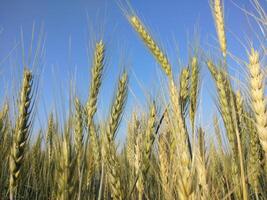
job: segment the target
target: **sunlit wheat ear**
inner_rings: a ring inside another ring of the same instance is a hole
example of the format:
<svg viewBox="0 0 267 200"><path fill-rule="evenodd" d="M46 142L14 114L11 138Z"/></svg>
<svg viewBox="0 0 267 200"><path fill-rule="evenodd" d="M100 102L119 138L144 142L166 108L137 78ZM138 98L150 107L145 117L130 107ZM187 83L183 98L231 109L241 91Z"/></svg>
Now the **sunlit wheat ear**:
<svg viewBox="0 0 267 200"><path fill-rule="evenodd" d="M117 92L115 97L115 101L114 101L111 109L111 113L107 130L107 136L108 142L110 142L114 139L116 131L118 127L125 103L126 103L127 91L128 76L126 72L121 76L117 89Z"/></svg>
<svg viewBox="0 0 267 200"><path fill-rule="evenodd" d="M213 120L213 124L216 137L217 142L219 146L219 150L222 156L224 154L223 145L222 137L222 133L219 125L219 121L217 115L214 115Z"/></svg>
<svg viewBox="0 0 267 200"><path fill-rule="evenodd" d="M91 79L90 92L87 104L87 123L89 127L97 108L97 98L101 84L104 65L105 49L105 47L103 42L102 40L96 44L94 55L93 65L91 71Z"/></svg>
<svg viewBox="0 0 267 200"><path fill-rule="evenodd" d="M169 147L167 141L168 141L166 137L165 139L165 136L169 136L167 134L161 135L159 139L159 145L158 143L159 149L159 169L161 184L163 191L164 198L167 200L169 200L173 199L172 194L172 190L170 186L170 169L171 171L170 164L170 154Z"/></svg>
<svg viewBox="0 0 267 200"><path fill-rule="evenodd" d="M74 145L77 157L77 162L78 168L80 171L81 165L82 154L83 148L83 113L83 109L81 104L78 98L76 96L75 101L75 111L76 109L75 116L75 120L74 127L75 125L74 132Z"/></svg>
<svg viewBox="0 0 267 200"><path fill-rule="evenodd" d="M41 147L42 141L42 133L43 132L39 131L36 142L35 143L32 150L33 162L33 173L35 181L35 185L38 189L38 186L40 178L40 173L41 175L40 170L41 172L40 168L41 168L43 163L41 162L40 161L41 149L42 151Z"/></svg>
<svg viewBox="0 0 267 200"><path fill-rule="evenodd" d="M18 117L16 123L15 131L13 137L13 145L11 150L10 161L10 183L9 187L10 193L10 199L14 198L16 188L17 188L21 170L25 154L24 150L25 150L26 145L29 133L30 123L31 125L30 119L31 109L30 111L32 101L31 97L32 81L32 74L29 70L25 69L24 71L24 75L20 95L19 108Z"/></svg>
<svg viewBox="0 0 267 200"><path fill-rule="evenodd" d="M156 123L156 107L154 103L153 103L150 108L150 113L146 128L145 137L144 157L144 166L146 169L149 165L150 156L152 149L152 147L155 135L154 134Z"/></svg>
<svg viewBox="0 0 267 200"><path fill-rule="evenodd" d="M260 141L263 149L265 153L265 158L267 161L267 115L266 104L264 94L265 91L263 74L260 67L259 54L258 52L253 49L252 49L250 54L249 57L249 63L248 67L250 75L249 80L250 78L250 92L252 104L256 120L256 124Z"/></svg>
<svg viewBox="0 0 267 200"><path fill-rule="evenodd" d="M189 96L189 81L190 73L189 68L185 68L183 69L182 70L180 76L180 96L182 108L181 108L183 113L185 113L186 104Z"/></svg>
<svg viewBox="0 0 267 200"><path fill-rule="evenodd" d="M172 107L175 119L175 124L174 124L177 129L178 131L179 129L179 137L181 138L180 142L182 142L184 146L182 147L186 148L182 151L186 152L188 159L190 159L191 155L191 147L189 143L187 131L185 126L185 122L181 109L181 104L178 91L173 79L170 79L169 82L169 90Z"/></svg>
<svg viewBox="0 0 267 200"><path fill-rule="evenodd" d="M257 129L254 123L253 123L250 118L248 123L249 139L248 159L247 163L248 173L248 181L252 188L255 192L257 195L260 191L261 187L261 176L263 172L264 174L264 157L262 147L257 133Z"/></svg>
<svg viewBox="0 0 267 200"><path fill-rule="evenodd" d="M90 140L90 144L92 147L92 152L89 153L93 153L94 165L97 171L99 169L101 161L101 155L100 148L99 139L97 135L97 132L95 123L91 123L91 124L89 128L91 132L90 134L91 134Z"/></svg>
<svg viewBox="0 0 267 200"><path fill-rule="evenodd" d="M190 197L194 190L192 186L192 180L194 176L191 172L191 146L189 141L189 137L187 132L185 124L185 120L182 114L181 109L181 105L178 91L176 87L173 79L169 79L169 84L170 96L173 112L174 117L172 122L174 131L175 131L177 139L176 147L177 149L175 162L177 162L176 168L175 177L177 181L177 190L179 194L179 198L184 199L190 198Z"/></svg>
<svg viewBox="0 0 267 200"><path fill-rule="evenodd" d="M191 69L191 73L190 88L190 117L192 129L194 130L195 117L197 108L197 104L199 85L199 65L198 61L196 57L193 57L191 61L191 66L190 64Z"/></svg>
<svg viewBox="0 0 267 200"><path fill-rule="evenodd" d="M135 112L132 114L132 118L128 125L127 138L127 143L126 141L127 146L126 147L127 155L127 159L131 167L134 166L135 148L136 139L138 131L140 124L139 120L137 118L137 114Z"/></svg>
<svg viewBox="0 0 267 200"><path fill-rule="evenodd" d="M232 148L233 153L236 153L236 138L234 130L235 130L234 127L232 119L231 107L229 106L230 98L230 92L228 87L227 86L227 81L225 77L224 72L216 68L216 66L211 62L213 61L208 61L207 64L210 71L212 75L216 85L218 95L219 105L220 111L226 128L227 134L231 148Z"/></svg>
<svg viewBox="0 0 267 200"><path fill-rule="evenodd" d="M53 143L55 131L55 126L54 121L53 114L51 113L48 120L48 125L46 137L46 143L48 158L48 162L50 165L52 160L53 154Z"/></svg>
<svg viewBox="0 0 267 200"><path fill-rule="evenodd" d="M161 66L163 70L169 78L172 74L171 66L166 55L163 52L153 39L152 37L146 29L144 25L142 23L137 16L130 16L129 20L131 24L135 30L139 35L156 59Z"/></svg>
<svg viewBox="0 0 267 200"><path fill-rule="evenodd" d="M206 162L206 154L205 140L204 136L205 134L201 127L200 129L199 127L198 134L198 148L196 148L195 155L196 169L198 176L198 178L200 194L201 199L205 200L206 199L209 197L209 191L207 179Z"/></svg>
<svg viewBox="0 0 267 200"><path fill-rule="evenodd" d="M217 33L221 49L223 56L226 57L227 46L225 32L225 25L224 21L223 10L221 2L221 0L213 0L213 10L215 22Z"/></svg>
<svg viewBox="0 0 267 200"><path fill-rule="evenodd" d="M89 96L87 102L85 112L86 112L86 116L85 123L87 124L88 130L88 135L85 142L85 149L83 153L84 158L82 159L85 160L88 141L89 135L91 138L91 143L94 148L94 153L95 159L99 159L96 154L97 148L95 147L98 147L97 141L97 137L94 125L93 118L97 110L97 100L102 81L103 70L104 68L105 48L104 44L102 40L101 40L96 44L94 52L93 62L91 70L91 79Z"/></svg>
<svg viewBox="0 0 267 200"><path fill-rule="evenodd" d="M248 127L247 120L251 120L250 117L246 116L247 114L246 110L245 109L244 97L241 93L239 89L236 93L235 98L238 121L238 124L240 132L240 136L242 147L243 155L246 157L248 149L249 149L248 144L249 138L249 134L247 133Z"/></svg>
<svg viewBox="0 0 267 200"><path fill-rule="evenodd" d="M9 109L9 107L7 103L6 102L0 112L0 133L2 133L3 129L2 131L3 126L3 122L5 119L8 113Z"/></svg>
<svg viewBox="0 0 267 200"><path fill-rule="evenodd" d="M123 194L121 179L120 168L119 162L117 157L116 150L114 142L111 143L113 144L109 144L108 155L108 159L107 157L108 163L108 170L109 182L111 190L111 195L113 199L122 200L123 200L123 196L125 196L125 194Z"/></svg>
<svg viewBox="0 0 267 200"><path fill-rule="evenodd" d="M213 78L214 80L217 74L218 74L218 70L214 63L210 60L208 60L206 64L207 64L209 70Z"/></svg>
<svg viewBox="0 0 267 200"><path fill-rule="evenodd" d="M143 173L138 174L140 173L138 172L141 171L143 167L143 149L144 145L143 138L143 134L141 133L135 133L137 134L136 136L134 156L134 162L135 176L137 176L139 175L139 177L137 181L136 186L138 193L138 199L141 200L142 200L144 191L144 178Z"/></svg>
<svg viewBox="0 0 267 200"><path fill-rule="evenodd" d="M6 140L7 134L7 122L9 107L7 103L5 103L1 111L0 112L0 139L1 137L3 144Z"/></svg>
<svg viewBox="0 0 267 200"><path fill-rule="evenodd" d="M76 158L74 153L70 142L70 138L68 134L63 135L63 141L58 144L56 154L57 167L56 174L57 185L58 189L57 194L57 199L63 200L68 199L73 199L74 195L75 187L76 186L75 181L76 179L74 178L76 163Z"/></svg>
<svg viewBox="0 0 267 200"><path fill-rule="evenodd" d="M180 77L180 96L183 101L185 101L189 94L189 80L190 72L188 68L183 68L185 69L182 69Z"/></svg>
<svg viewBox="0 0 267 200"><path fill-rule="evenodd" d="M116 152L115 141L115 134L117 130L122 114L124 106L126 102L127 90L128 77L126 72L124 72L119 81L116 93L115 99L112 106L110 116L107 127L106 132L106 139L107 143L105 148L108 171L109 180L111 191L111 192L113 199L123 199L122 186L120 178L120 168L119 163Z"/></svg>

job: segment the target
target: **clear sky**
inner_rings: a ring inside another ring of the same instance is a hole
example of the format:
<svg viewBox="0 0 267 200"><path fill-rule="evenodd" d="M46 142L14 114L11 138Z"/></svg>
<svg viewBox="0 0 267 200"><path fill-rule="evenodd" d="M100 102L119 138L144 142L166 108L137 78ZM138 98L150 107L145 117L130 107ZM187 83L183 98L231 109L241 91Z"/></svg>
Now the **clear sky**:
<svg viewBox="0 0 267 200"><path fill-rule="evenodd" d="M75 79L78 94L84 103L87 97L88 91L91 49L87 52L90 43L95 38L103 38L107 45L107 64L105 69L104 80L99 105L101 109L100 116L106 117L118 75L124 64L129 71L130 75L130 89L134 92L129 94L127 110L131 110L133 106L139 103L144 104L147 91L155 96L160 89L160 84L162 75L155 61L144 46L127 21L125 16L115 0L17 0L0 0L0 85L0 97L2 98L13 85L10 77L16 77L15 72L22 69L21 54L21 32L23 32L23 37L25 53L25 58L29 57L30 40L33 24L35 24L35 38L37 38L42 26L45 34L45 55L42 63L43 71L41 79L38 104L39 110L37 115L40 120L47 117L47 113L60 104L63 100L68 98L70 79ZM208 0L135 0L129 1L132 7L145 23L157 40L165 49L175 70L179 71L180 67L187 64L189 53L188 44L195 40L194 30L198 30L201 45L216 55L217 47L216 34ZM237 39L247 42L246 37L250 37L253 33L244 14L235 4L250 9L251 5L250 0L225 0L225 16L229 51L240 57L245 59L246 53ZM209 75L204 68L202 72L203 82L202 104L205 116L212 116L211 97L215 95L211 88L212 83L209 79ZM34 46L37 46L37 39L34 39ZM67 100L65 107L68 107Z"/></svg>

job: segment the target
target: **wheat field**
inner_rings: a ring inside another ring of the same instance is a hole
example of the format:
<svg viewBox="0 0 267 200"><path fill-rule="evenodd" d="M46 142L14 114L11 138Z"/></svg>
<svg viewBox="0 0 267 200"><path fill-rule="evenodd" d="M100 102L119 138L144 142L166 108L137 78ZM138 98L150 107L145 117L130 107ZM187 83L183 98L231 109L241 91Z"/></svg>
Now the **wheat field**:
<svg viewBox="0 0 267 200"><path fill-rule="evenodd" d="M197 52L191 56L186 66L177 75L167 55L138 16L126 11L125 19L147 49L160 67L167 85L167 103L163 104L154 99L148 102L147 111L127 113L132 117L126 124L126 140L121 144L117 143L117 132L120 125L126 122L123 118L129 90L129 74L126 69L119 75L108 118L100 123L95 116L99 109L98 105L106 64L106 40L102 38L94 44L94 51L91 62L89 93L86 103L82 103L79 96L72 97L71 103L74 108L62 125L51 110L47 121L42 121L44 129L38 131L31 127L36 118L34 109L38 100L36 96L38 81L30 66L25 67L16 105L16 117L10 114L11 102L2 101L0 113L0 199L51 199L69 200L73 199L106 200L202 200L217 199L230 200L249 199L262 200L267 199L267 125L266 70L266 47L264 41L258 49L251 45L247 47L247 58L244 62L244 72L245 80L241 80L244 87L235 87L232 80L239 79L230 74L228 60L231 54L228 50L224 17L223 0L211 0L210 4L217 36L219 56L214 59L213 55L200 56ZM217 108L210 128L213 132L213 139L207 139L206 130L196 120L199 108L201 72L204 66L211 75L216 95L214 99ZM263 34L267 34L267 16L264 9L257 0L253 0L252 4L256 7L256 14L249 16L258 22Z"/></svg>

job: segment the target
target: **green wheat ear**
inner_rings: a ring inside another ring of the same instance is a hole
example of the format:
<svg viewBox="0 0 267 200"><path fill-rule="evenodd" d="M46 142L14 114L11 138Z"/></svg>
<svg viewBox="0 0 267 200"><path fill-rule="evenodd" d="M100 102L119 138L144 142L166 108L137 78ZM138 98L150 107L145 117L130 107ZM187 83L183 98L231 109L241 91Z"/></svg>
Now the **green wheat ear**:
<svg viewBox="0 0 267 200"><path fill-rule="evenodd" d="M10 199L14 199L15 191L18 185L18 181L20 177L20 174L25 154L25 149L29 133L29 129L31 124L30 118L31 110L31 105L32 101L31 97L32 81L32 73L27 69L24 70L24 75L20 95L19 110L18 117L16 123L15 131L13 137L13 143L11 151L10 160L10 187L9 185L10 193Z"/></svg>

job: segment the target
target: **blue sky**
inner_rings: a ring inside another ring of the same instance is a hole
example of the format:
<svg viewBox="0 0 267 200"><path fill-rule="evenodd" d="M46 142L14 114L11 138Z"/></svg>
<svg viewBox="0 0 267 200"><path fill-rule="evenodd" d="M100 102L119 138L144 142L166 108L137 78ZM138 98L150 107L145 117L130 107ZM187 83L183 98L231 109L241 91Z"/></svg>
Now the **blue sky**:
<svg viewBox="0 0 267 200"><path fill-rule="evenodd" d="M52 109L64 101L65 105L61 107L61 111L68 107L67 95L69 91L70 79L75 79L78 94L84 103L87 97L88 91L91 49L87 51L94 38L103 38L107 46L107 64L105 70L103 86L101 91L99 116L106 117L118 75L124 65L130 72L130 87L134 94L129 93L127 111L140 103L145 105L145 92L156 96L159 90L162 75L155 61L131 27L115 0L49 0L45 1L37 0L0 0L0 73L0 93L1 101L9 88L13 88L20 74L15 71L22 71L21 52L21 32L23 32L23 37L25 53L25 58L29 57L28 51L30 47L30 41L33 24L35 24L35 38L39 36L38 32L43 28L45 36L45 55L42 63L43 71L40 83L38 118L42 121ZM213 53L218 54L217 48L216 34L208 0L137 0L128 2L149 28L156 39L163 47L168 54L175 71L179 71L180 67L187 64L189 53L188 45L195 37L194 31L198 30L201 46ZM229 51L244 59L246 55L238 39L247 43L246 37L254 36L245 15L235 4L250 9L251 5L250 0L225 0L225 16ZM211 104L214 95L207 71L202 69L203 85L202 102L205 116L211 116L213 111ZM37 40L32 43L36 46Z"/></svg>

